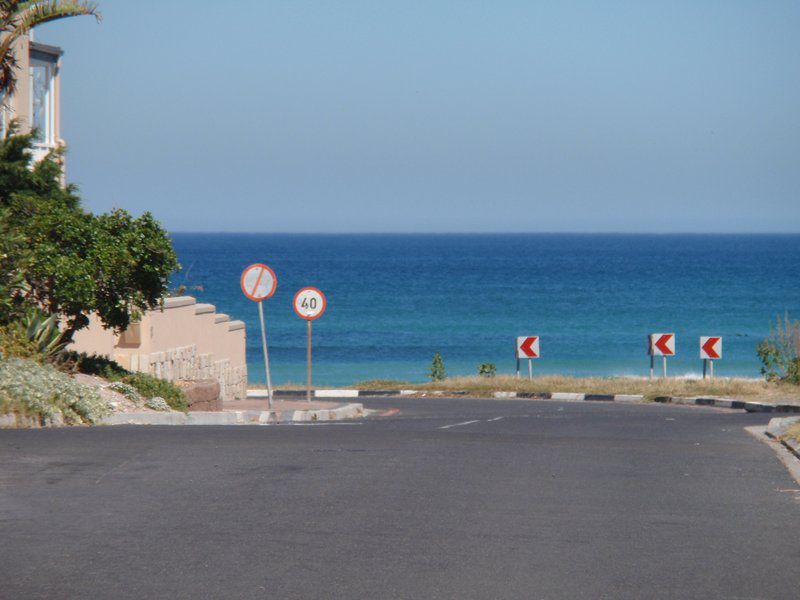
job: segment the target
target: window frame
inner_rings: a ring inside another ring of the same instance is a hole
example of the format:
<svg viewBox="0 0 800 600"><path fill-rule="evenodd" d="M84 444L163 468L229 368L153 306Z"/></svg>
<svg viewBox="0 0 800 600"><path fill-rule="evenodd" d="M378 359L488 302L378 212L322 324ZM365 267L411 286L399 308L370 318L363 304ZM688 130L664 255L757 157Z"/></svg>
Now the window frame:
<svg viewBox="0 0 800 600"><path fill-rule="evenodd" d="M30 98L29 105L30 125L33 130L34 126L34 110L36 90L34 79L34 68L44 67L47 81L47 88L44 106L44 127L40 128L41 134L41 138L34 141L35 146L50 148L56 146L55 131L55 96L54 91L57 66L57 61L31 56L29 63L29 94Z"/></svg>

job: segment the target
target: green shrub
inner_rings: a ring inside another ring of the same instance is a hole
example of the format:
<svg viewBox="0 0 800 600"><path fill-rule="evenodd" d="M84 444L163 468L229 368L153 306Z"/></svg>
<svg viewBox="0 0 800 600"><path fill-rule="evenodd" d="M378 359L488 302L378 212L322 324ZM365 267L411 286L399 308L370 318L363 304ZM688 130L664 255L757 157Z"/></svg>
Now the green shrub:
<svg viewBox="0 0 800 600"><path fill-rule="evenodd" d="M757 346L757 353L762 363L761 372L768 381L782 381L795 384L800 384L800 321L791 321L787 313L782 320L778 316L775 328L771 330L770 335Z"/></svg>
<svg viewBox="0 0 800 600"><path fill-rule="evenodd" d="M492 363L483 363L478 366L478 375L486 377L495 377L497 372L496 366Z"/></svg>
<svg viewBox="0 0 800 600"><path fill-rule="evenodd" d="M56 420L62 417L65 423L72 424L85 422L94 423L110 412L109 406L93 387L80 384L69 376L50 365L42 364L29 359L12 358L0 360L0 412L7 412Z"/></svg>
<svg viewBox="0 0 800 600"><path fill-rule="evenodd" d="M188 409L184 392L174 383L143 373L134 373L127 370L114 361L103 356L82 354L70 352L66 354L65 361L76 371L90 375L95 375L131 388L140 398L149 399L155 397L162 397L172 409L184 411ZM126 392L120 390L128 388L119 388L119 392L134 400Z"/></svg>
<svg viewBox="0 0 800 600"><path fill-rule="evenodd" d="M144 398L149 399L155 397L160 397L164 399L170 407L176 410L184 411L188 410L185 394L178 386L171 382L166 380L160 379L151 375L142 373L131 373L122 377L121 381L134 387Z"/></svg>
<svg viewBox="0 0 800 600"><path fill-rule="evenodd" d="M36 345L27 337L20 327L14 324L8 324L10 325L0 326L0 358L10 359L11 358L26 358L41 361L42 356L38 353Z"/></svg>
<svg viewBox="0 0 800 600"><path fill-rule="evenodd" d="M64 350L67 344L59 327L59 319L57 315L47 313L36 307L28 309L12 321L0 326L0 354L5 357L31 358L40 362L56 362Z"/></svg>
<svg viewBox="0 0 800 600"><path fill-rule="evenodd" d="M444 365L442 357L440 353L436 352L433 357L430 371L429 376L432 381L440 381L446 379L446 374Z"/></svg>

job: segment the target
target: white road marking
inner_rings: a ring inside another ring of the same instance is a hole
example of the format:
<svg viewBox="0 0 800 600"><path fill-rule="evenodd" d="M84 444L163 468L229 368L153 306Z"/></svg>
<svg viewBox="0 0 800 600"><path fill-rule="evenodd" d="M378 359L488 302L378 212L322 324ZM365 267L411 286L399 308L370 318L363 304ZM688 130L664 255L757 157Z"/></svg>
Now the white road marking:
<svg viewBox="0 0 800 600"><path fill-rule="evenodd" d="M454 427L462 426L471 424L479 422L479 420L470 420L472 421L467 421L459 423L447 425L437 428L440 429L446 429Z"/></svg>
<svg viewBox="0 0 800 600"><path fill-rule="evenodd" d="M503 416L499 416L492 419L487 420L487 422L492 422L500 420L504 418Z"/></svg>

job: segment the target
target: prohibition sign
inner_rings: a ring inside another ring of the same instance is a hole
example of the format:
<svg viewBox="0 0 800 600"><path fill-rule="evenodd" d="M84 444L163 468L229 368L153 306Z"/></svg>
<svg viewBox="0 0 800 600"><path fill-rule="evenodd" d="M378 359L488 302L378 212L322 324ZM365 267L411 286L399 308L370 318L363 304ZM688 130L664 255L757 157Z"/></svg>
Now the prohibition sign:
<svg viewBox="0 0 800 600"><path fill-rule="evenodd" d="M240 280L242 291L246 297L256 302L259 302L273 295L277 286L277 280L275 274L269 266L260 263L256 263L246 268L243 272Z"/></svg>
<svg viewBox="0 0 800 600"><path fill-rule="evenodd" d="M319 289L312 287L306 287L299 290L295 295L293 301L293 307L297 315L303 319L310 321L318 318L326 311L326 300L325 296Z"/></svg>
<svg viewBox="0 0 800 600"><path fill-rule="evenodd" d="M241 289L246 297L257 303L261 333L268 397L268 407L272 408L273 393L272 389L263 305L263 300L272 296L277 286L277 278L271 268L261 263L249 265L242 273L240 280Z"/></svg>

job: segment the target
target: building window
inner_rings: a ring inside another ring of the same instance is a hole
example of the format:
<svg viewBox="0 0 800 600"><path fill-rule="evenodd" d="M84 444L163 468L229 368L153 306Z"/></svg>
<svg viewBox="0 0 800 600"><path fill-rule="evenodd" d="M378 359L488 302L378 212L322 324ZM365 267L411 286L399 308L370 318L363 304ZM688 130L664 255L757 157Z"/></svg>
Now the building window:
<svg viewBox="0 0 800 600"><path fill-rule="evenodd" d="M7 105L7 100L5 92L0 92L0 139L4 139L6 135L9 119L9 108Z"/></svg>
<svg viewBox="0 0 800 600"><path fill-rule="evenodd" d="M32 59L30 65L31 97L31 127L37 131L36 141L40 144L50 146L55 144L53 123L54 115L53 81L54 77L54 63L36 59Z"/></svg>

